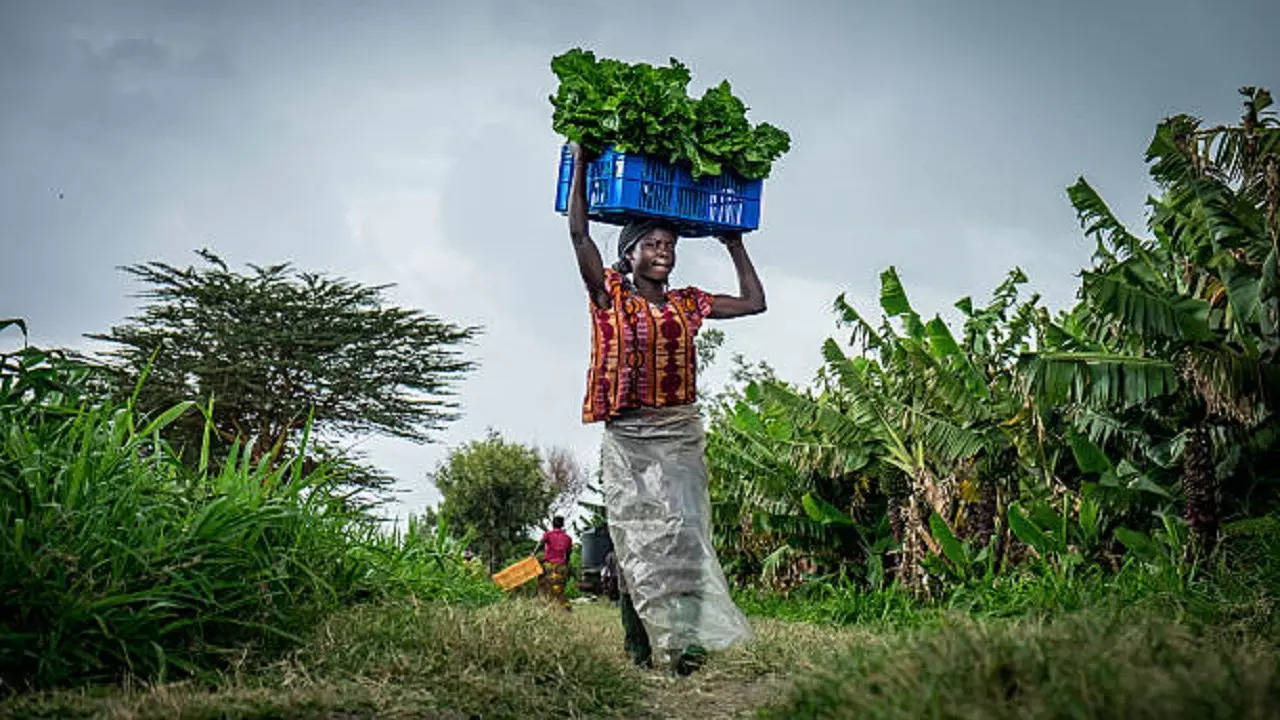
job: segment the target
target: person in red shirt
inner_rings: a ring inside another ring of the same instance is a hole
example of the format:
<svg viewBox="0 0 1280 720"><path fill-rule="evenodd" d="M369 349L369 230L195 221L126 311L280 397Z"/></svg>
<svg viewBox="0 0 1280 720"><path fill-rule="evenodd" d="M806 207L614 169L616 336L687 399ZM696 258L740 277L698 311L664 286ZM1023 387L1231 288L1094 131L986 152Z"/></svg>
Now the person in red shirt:
<svg viewBox="0 0 1280 720"><path fill-rule="evenodd" d="M540 582L540 590L543 597L567 609L569 605L564 591L569 575L569 558L573 544L571 537L563 530L564 518L558 515L553 518L552 529L544 533L534 550L535 557L540 550L544 552L542 561L544 572Z"/></svg>

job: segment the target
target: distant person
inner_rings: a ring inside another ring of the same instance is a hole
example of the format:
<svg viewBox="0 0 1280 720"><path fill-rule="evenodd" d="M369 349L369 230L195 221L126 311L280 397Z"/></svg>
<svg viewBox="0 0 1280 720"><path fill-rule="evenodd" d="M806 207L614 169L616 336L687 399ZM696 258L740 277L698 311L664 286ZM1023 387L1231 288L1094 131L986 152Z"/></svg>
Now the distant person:
<svg viewBox="0 0 1280 720"><path fill-rule="evenodd" d="M469 549L464 549L462 553L462 564L464 569L468 572L478 577L487 577L488 575L485 564Z"/></svg>
<svg viewBox="0 0 1280 720"><path fill-rule="evenodd" d="M740 232L719 238L735 266L739 289L738 295L711 294L694 287L671 289L667 284L676 262L677 228L657 220L635 221L619 232L616 264L606 269L588 228L585 168L592 159L582 147L574 145L574 168L568 202L568 226L578 266L587 290L592 330L592 352L582 416L585 423L605 421L601 463L609 529L625 592L619 601L628 635L627 649L636 663L648 666L650 657L631 649L651 646L665 653L673 673L687 676L705 661L706 649L719 649L751 636L748 624L729 596L727 583L711 542L704 430L696 402L696 353L694 338L705 318L733 318L765 311L763 286L747 254ZM647 635L642 647L634 636L637 630Z"/></svg>
<svg viewBox="0 0 1280 720"><path fill-rule="evenodd" d="M611 548L606 554L600 571L601 587L602 593L612 602L616 605L619 600L620 589L619 572L615 554Z"/></svg>
<svg viewBox="0 0 1280 720"><path fill-rule="evenodd" d="M570 606L564 592L570 571L569 560L573 544L571 537L564 530L564 517L557 515L552 519L552 529L544 533L534 550L535 557L539 551L543 551L542 563L544 572L539 581L540 595L566 609Z"/></svg>

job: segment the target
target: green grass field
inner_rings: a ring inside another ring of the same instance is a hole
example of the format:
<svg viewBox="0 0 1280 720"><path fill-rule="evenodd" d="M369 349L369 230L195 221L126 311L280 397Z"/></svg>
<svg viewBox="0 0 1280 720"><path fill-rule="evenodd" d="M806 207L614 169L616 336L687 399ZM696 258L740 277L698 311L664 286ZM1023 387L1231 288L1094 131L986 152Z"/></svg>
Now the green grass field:
<svg viewBox="0 0 1280 720"><path fill-rule="evenodd" d="M1256 605L1209 624L1163 612L1156 606L1074 612L1035 618L984 618L946 609L929 613L916 623L840 626L755 617L756 640L715 656L704 671L684 680L626 665L616 611L608 602L578 604L567 614L532 600L512 600L481 608L394 602L339 611L317 626L302 645L281 659L265 664L233 663L227 672L178 683L53 691L13 697L0 706L4 717L203 718L605 718L866 718L1266 718L1280 706L1280 657L1274 601L1259 595Z"/></svg>

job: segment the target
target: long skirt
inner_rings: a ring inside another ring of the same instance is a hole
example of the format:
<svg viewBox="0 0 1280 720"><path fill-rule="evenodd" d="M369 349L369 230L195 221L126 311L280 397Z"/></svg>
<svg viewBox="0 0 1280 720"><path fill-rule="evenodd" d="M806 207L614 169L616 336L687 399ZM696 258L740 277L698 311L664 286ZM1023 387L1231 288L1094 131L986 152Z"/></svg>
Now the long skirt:
<svg viewBox="0 0 1280 720"><path fill-rule="evenodd" d="M674 652L695 644L707 649L721 649L752 636L748 623L729 595L728 586L711 542L709 494L704 456L705 440L702 421L695 405L685 405L659 409L647 408L630 412L607 423L602 448L603 487L610 534L624 583L653 647Z"/></svg>
<svg viewBox="0 0 1280 720"><path fill-rule="evenodd" d="M568 601L565 595L565 588L569 578L570 568L566 563L543 562L544 573L539 579L539 594L545 599L563 607L568 608Z"/></svg>

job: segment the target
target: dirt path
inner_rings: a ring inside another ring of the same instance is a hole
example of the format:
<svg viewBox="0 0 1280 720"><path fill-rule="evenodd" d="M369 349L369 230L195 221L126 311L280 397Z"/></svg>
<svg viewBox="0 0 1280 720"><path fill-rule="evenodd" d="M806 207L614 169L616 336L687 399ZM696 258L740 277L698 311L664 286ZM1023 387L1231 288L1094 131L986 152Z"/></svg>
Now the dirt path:
<svg viewBox="0 0 1280 720"><path fill-rule="evenodd" d="M708 720L753 717L756 710L785 695L790 690L793 673L812 667L817 660L847 646L860 636L856 631L771 620L754 620L752 624L757 636L753 642L712 656L707 666L690 677L676 679L659 670L635 671L647 692L641 717L650 720L670 718ZM582 631L597 636L599 642L616 647L622 654L622 632L616 608L610 602L599 601L575 605L572 622Z"/></svg>
<svg viewBox="0 0 1280 720"><path fill-rule="evenodd" d="M135 686L58 690L0 701L0 717L87 717L126 720L218 717L345 720L388 717L439 720L546 717L544 702L529 697L528 686L546 677L547 659L563 655L573 671L566 684L586 692L600 692L557 716L717 720L750 717L758 710L788 697L795 679L854 642L875 642L869 633L774 620L752 620L756 639L710 656L707 665L689 677L671 677L663 669L642 670L627 663L618 609L607 601L576 604L567 616L540 603L519 601L477 609L436 607L372 606L348 610L294 655L265 668L230 677L214 686L190 680ZM450 675L429 659L457 651L464 659ZM638 702L610 715L607 709L632 700L639 688ZM477 713L476 698L482 696L496 703ZM580 662L587 648L599 649L587 663ZM507 662L516 651L523 654L517 662ZM603 680L600 686L584 681L593 677Z"/></svg>
<svg viewBox="0 0 1280 720"><path fill-rule="evenodd" d="M754 717L755 710L765 705L769 700L774 699L787 689L789 681L774 674L752 678L733 677L722 674L709 673L702 676L688 679L673 679L657 676L647 678L645 684L651 690L644 707L645 718L677 718L722 719Z"/></svg>

